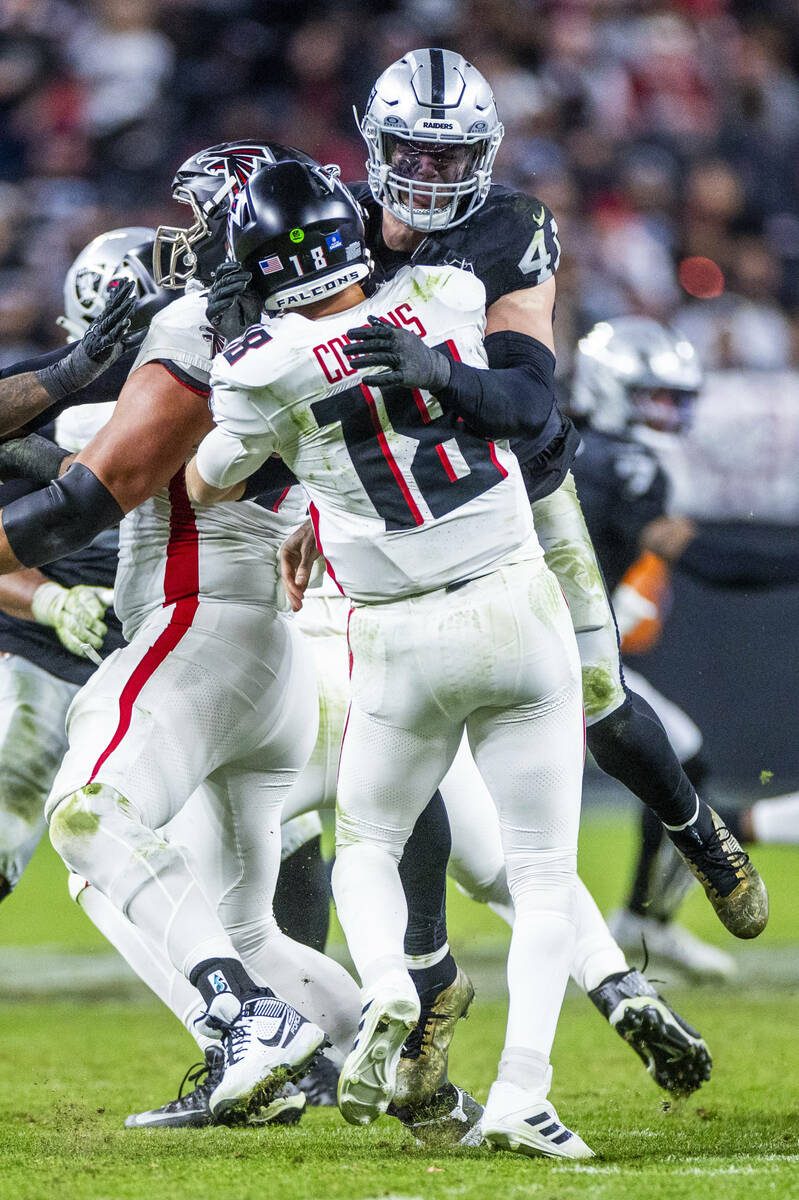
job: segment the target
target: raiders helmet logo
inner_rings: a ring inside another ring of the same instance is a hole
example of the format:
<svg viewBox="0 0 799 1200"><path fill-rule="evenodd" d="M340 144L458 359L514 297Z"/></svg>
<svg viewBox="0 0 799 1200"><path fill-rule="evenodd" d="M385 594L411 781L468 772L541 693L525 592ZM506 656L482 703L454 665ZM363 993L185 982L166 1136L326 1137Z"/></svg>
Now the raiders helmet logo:
<svg viewBox="0 0 799 1200"><path fill-rule="evenodd" d="M96 300L101 282L101 274L89 268L83 268L76 273L75 280L75 289L79 304L85 309L90 309Z"/></svg>

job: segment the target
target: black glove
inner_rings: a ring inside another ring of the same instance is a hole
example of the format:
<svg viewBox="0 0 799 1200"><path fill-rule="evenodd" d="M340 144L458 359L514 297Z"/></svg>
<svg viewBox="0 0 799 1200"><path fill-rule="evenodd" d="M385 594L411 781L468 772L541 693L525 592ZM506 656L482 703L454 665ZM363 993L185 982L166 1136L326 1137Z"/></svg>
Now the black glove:
<svg viewBox="0 0 799 1200"><path fill-rule="evenodd" d="M111 280L109 287L109 299L102 313L92 323L83 337L66 357L34 373L53 401L57 401L86 386L106 370L126 350L141 340L142 332L130 333L131 317L137 301L136 286L132 279Z"/></svg>
<svg viewBox="0 0 799 1200"><path fill-rule="evenodd" d="M248 285L252 277L250 272L236 262L226 260L215 272L207 299L206 315L213 328L226 340L233 340L241 336L250 326L259 322L262 309L260 298Z"/></svg>
<svg viewBox="0 0 799 1200"><path fill-rule="evenodd" d="M451 360L444 354L427 346L420 337L408 330L401 329L381 319L369 316L370 326L351 329L346 333L351 342L342 348L355 369L377 366L390 368L384 372L364 378L364 384L378 386L400 386L423 389L435 394L450 382Z"/></svg>

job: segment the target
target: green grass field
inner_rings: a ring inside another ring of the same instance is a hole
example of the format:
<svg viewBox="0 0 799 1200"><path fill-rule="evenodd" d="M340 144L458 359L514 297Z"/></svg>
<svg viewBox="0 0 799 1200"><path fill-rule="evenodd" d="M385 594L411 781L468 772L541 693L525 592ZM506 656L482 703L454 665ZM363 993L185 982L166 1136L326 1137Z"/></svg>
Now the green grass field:
<svg viewBox="0 0 799 1200"><path fill-rule="evenodd" d="M660 1094L635 1057L580 994L568 994L554 1053L555 1077L552 1095L562 1115L600 1155L586 1165L533 1160L488 1151L436 1152L416 1146L397 1123L385 1118L369 1129L352 1129L333 1111L311 1111L297 1128L282 1130L124 1131L126 1113L173 1097L184 1069L197 1057L192 1040L140 985L48 990L47 950L80 953L80 970L107 962L107 945L65 897L62 868L45 846L15 895L0 908L0 963L15 1000L1 1003L0 1074L0 1195L11 1200L115 1200L119 1199L268 1200L390 1200L502 1200L506 1197L667 1199L707 1196L717 1200L799 1197L799 1032L796 904L793 891L797 852L784 848L760 849L757 858L772 893L772 922L758 944L737 946L721 929L700 894L690 896L684 916L691 929L740 954L742 983L727 989L662 985L673 1004L702 1030L714 1054L714 1078L693 1098L664 1111ZM451 1074L484 1100L500 1051L504 1022L502 956L507 934L497 918L453 892L451 910L452 945L479 985L477 1001L452 1046ZM617 903L629 860L631 824L617 815L588 816L582 838L581 871L604 908ZM13 970L24 972L36 989L35 999L14 984Z"/></svg>

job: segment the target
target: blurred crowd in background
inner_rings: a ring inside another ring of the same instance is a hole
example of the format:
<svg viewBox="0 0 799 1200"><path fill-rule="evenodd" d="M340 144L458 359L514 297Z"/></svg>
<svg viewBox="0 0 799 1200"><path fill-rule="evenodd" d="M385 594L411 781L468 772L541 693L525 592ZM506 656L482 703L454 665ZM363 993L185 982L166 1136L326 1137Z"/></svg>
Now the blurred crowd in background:
<svg viewBox="0 0 799 1200"><path fill-rule="evenodd" d="M5 0L0 8L0 364L57 344L62 276L76 252L94 235L116 225L185 221L188 212L168 201L175 166L198 148L229 138L270 138L299 146L325 162L339 162L344 180L363 178L365 153L352 116L352 103L362 109L377 73L408 49L431 44L459 50L489 78L507 131L493 177L532 192L550 205L560 224L564 252L558 280L559 369L567 372L574 339L599 318L635 311L680 321L708 365L777 369L799 364L799 4L791 0L404 0Z"/></svg>

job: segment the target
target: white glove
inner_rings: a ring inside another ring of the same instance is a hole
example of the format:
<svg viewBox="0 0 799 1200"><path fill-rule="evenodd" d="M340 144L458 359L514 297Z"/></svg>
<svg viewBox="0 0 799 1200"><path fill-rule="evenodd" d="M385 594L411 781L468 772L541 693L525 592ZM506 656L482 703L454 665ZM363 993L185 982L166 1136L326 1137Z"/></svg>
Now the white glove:
<svg viewBox="0 0 799 1200"><path fill-rule="evenodd" d="M33 596L31 607L33 618L39 623L53 628L64 647L76 656L89 658L97 662L97 656L91 652L100 649L108 628L103 620L106 610L113 602L113 589L99 586L79 585L67 589L54 581L48 581L39 586Z"/></svg>
<svg viewBox="0 0 799 1200"><path fill-rule="evenodd" d="M622 582L618 584L611 598L613 608L620 637L623 638L628 634L643 620L654 620L658 618L659 612L657 605L642 595L633 587Z"/></svg>

